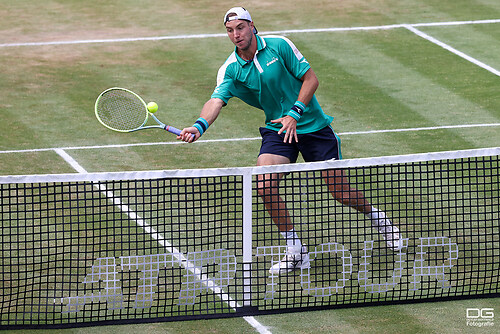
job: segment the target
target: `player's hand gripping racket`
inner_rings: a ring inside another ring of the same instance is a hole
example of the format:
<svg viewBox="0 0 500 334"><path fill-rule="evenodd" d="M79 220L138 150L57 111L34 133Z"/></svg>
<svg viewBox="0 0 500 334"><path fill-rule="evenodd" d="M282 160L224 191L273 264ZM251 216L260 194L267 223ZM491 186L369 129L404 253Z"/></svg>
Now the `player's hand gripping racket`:
<svg viewBox="0 0 500 334"><path fill-rule="evenodd" d="M100 94L95 103L95 114L100 123L109 129L120 132L131 132L143 129L154 128L160 128L180 136L181 130L163 123L152 113L148 109L147 105L141 97L129 90L115 87L106 90ZM159 125L146 125L149 115Z"/></svg>

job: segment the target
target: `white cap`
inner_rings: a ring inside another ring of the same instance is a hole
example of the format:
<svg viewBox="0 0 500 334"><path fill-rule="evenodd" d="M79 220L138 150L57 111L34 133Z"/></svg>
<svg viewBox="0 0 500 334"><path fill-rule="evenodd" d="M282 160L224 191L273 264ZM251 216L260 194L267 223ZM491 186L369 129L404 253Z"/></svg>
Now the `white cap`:
<svg viewBox="0 0 500 334"><path fill-rule="evenodd" d="M245 8L241 7L233 7L227 11L224 17L224 26L228 21L239 20L245 20L251 22L253 22L250 14ZM254 28L254 33L257 34L258 32L256 28ZM227 17L229 16L228 15L233 13L237 15Z"/></svg>

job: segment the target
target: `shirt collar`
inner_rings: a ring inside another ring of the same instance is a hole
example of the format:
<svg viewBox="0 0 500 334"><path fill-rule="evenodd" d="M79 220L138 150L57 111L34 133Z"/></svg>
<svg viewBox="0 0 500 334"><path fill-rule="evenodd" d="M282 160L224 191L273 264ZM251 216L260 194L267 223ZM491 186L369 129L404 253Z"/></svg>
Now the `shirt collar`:
<svg viewBox="0 0 500 334"><path fill-rule="evenodd" d="M264 39L259 36L255 34L254 35L257 40L257 50L256 54L258 53L266 47L266 43ZM242 66L244 66L252 62L253 61L248 61L248 62L240 57L237 52L237 47L235 47L235 51L234 52L238 61L238 63Z"/></svg>

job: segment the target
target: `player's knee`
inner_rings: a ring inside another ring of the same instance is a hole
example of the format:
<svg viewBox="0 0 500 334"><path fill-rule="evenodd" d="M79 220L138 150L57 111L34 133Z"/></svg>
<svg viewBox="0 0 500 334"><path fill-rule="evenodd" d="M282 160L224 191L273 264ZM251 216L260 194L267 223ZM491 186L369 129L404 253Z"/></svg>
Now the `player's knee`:
<svg viewBox="0 0 500 334"><path fill-rule="evenodd" d="M272 186L272 182L268 181L258 181L257 184L257 192L260 197L264 197L269 195L273 192L271 190Z"/></svg>
<svg viewBox="0 0 500 334"><path fill-rule="evenodd" d="M279 183L279 176L271 175L267 175L258 179L256 185L258 195L262 197L268 196L274 194L277 190Z"/></svg>
<svg viewBox="0 0 500 334"><path fill-rule="evenodd" d="M278 182L274 180L262 180L257 182L257 184L256 189L259 196L263 198L270 196L276 195L279 192L278 187Z"/></svg>

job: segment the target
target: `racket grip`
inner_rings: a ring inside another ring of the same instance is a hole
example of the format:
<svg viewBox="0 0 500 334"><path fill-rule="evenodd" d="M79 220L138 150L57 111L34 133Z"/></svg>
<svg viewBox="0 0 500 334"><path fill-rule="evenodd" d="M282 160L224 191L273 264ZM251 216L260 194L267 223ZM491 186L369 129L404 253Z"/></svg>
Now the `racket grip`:
<svg viewBox="0 0 500 334"><path fill-rule="evenodd" d="M165 128L166 131L173 133L173 134L180 135L181 132L182 131L172 126L166 125ZM194 134L190 134L192 135L193 138L194 136Z"/></svg>
<svg viewBox="0 0 500 334"><path fill-rule="evenodd" d="M182 131L172 126L166 125L165 128L165 130L174 134L179 135L180 135L181 132Z"/></svg>

